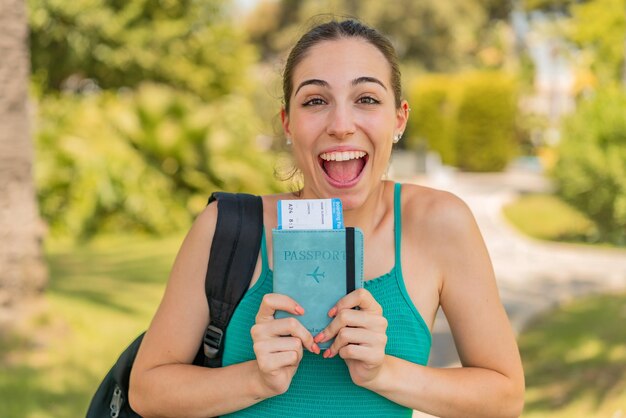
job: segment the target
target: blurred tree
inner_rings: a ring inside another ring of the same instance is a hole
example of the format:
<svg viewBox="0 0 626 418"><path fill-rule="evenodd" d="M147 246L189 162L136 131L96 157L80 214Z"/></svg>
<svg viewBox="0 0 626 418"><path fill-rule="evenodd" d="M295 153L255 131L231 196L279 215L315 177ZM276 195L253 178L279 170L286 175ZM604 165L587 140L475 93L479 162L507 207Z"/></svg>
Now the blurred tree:
<svg viewBox="0 0 626 418"><path fill-rule="evenodd" d="M74 238L87 238L100 232L145 232L163 234L184 230L204 207L210 192L218 190L261 194L279 191L281 186L274 177L274 155L265 152L256 141L259 122L249 102L237 96L226 96L209 104L202 103L195 95L178 91L167 86L145 83L133 91L114 93L109 91L90 95L50 95L39 101L40 118L37 136L38 148L36 174L41 212L49 224L52 234Z"/></svg>
<svg viewBox="0 0 626 418"><path fill-rule="evenodd" d="M29 0L32 62L34 76L46 91L63 89L82 90L93 88L110 88L133 87L143 81L156 81L193 92L206 99L219 97L241 87L249 64L254 60L253 48L246 44L243 34L232 23L225 0L76 0L68 2L61 0Z"/></svg>
<svg viewBox="0 0 626 418"><path fill-rule="evenodd" d="M516 80L506 74L494 72L478 72L462 76L463 90L458 105L455 129L457 145L457 163L460 168L469 171L503 171L512 158L517 152L515 140L515 125L517 113L517 85Z"/></svg>
<svg viewBox="0 0 626 418"><path fill-rule="evenodd" d="M622 78L624 69L626 65L625 59L626 49L626 3L622 0L593 0L578 4L573 4L570 9L571 16L566 27L566 35L582 49L589 53L589 65L602 84L612 81L618 81Z"/></svg>
<svg viewBox="0 0 626 418"><path fill-rule="evenodd" d="M545 12L562 13L566 13L571 5L575 3L580 0L523 0L521 2L525 10L532 11L539 10Z"/></svg>
<svg viewBox="0 0 626 418"><path fill-rule="evenodd" d="M435 74L418 76L408 90L408 99L411 104L412 111L409 120L409 125L412 134L405 143L409 149L417 149L422 146L421 141L425 141L429 149L438 153L443 163L452 166L458 166L458 157L457 153L458 143L455 133L455 127L458 116L458 109L459 96L463 93L457 78L449 75Z"/></svg>
<svg viewBox="0 0 626 418"><path fill-rule="evenodd" d="M452 165L467 171L499 171L504 169L517 152L516 138L515 134L519 85L516 78L503 71L474 71L460 74L430 74L416 78L409 89L408 99L412 104L412 111L409 121L414 137L406 141L409 148L415 149L420 146L419 140L425 140L430 150L437 152L445 164Z"/></svg>
<svg viewBox="0 0 626 418"><path fill-rule="evenodd" d="M559 145L559 159L554 169L554 174L559 195L589 216L597 224L600 238L621 245L626 245L626 92L619 88L604 88L594 95L581 101L575 113L565 119L563 140Z"/></svg>
<svg viewBox="0 0 626 418"><path fill-rule="evenodd" d="M558 23L555 27L559 34L582 50L580 65L591 69L601 85L609 82L622 81L626 86L626 3L622 0L526 0L524 4L526 9L548 13Z"/></svg>
<svg viewBox="0 0 626 418"><path fill-rule="evenodd" d="M26 12L24 0L0 0L0 72L0 246L0 308L4 308L22 297L30 295L42 289L47 280L47 272L42 256L41 242L42 234L42 224L39 220L32 177L32 145L30 137L27 93L28 73L28 53Z"/></svg>
<svg viewBox="0 0 626 418"><path fill-rule="evenodd" d="M324 14L311 20L311 16L328 13L339 16L354 16L391 37L402 59L416 61L426 70L448 71L456 68L460 65L479 62L477 54L483 46L485 38L494 28L494 23L507 19L510 9L510 2L503 0L469 0L461 2L453 0L427 0L423 1L401 0L391 2L343 0L327 0L323 1L311 0L262 0L246 22L246 27L251 38L259 47L265 59L284 53L309 26L316 21L325 18Z"/></svg>

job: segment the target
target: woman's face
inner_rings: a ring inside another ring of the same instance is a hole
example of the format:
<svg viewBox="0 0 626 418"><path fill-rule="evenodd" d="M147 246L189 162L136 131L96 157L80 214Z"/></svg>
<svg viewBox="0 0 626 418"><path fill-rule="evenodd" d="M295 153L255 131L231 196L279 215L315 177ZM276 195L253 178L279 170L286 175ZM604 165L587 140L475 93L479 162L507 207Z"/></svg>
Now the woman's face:
<svg viewBox="0 0 626 418"><path fill-rule="evenodd" d="M386 171L391 152L393 137L404 131L408 114L408 106L405 101L397 110L391 83L391 69L386 57L374 46L359 37L321 42L309 49L303 59L294 69L289 113L282 111L283 125L286 135L292 138L294 158L304 177L303 198L319 198L340 197L345 210L359 208L375 190L382 185L381 180Z"/></svg>

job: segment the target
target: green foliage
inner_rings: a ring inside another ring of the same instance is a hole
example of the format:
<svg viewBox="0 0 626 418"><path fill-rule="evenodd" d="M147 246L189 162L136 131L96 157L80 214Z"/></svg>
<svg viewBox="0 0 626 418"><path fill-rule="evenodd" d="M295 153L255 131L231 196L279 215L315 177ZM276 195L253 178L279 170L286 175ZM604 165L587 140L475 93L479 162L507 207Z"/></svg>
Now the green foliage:
<svg viewBox="0 0 626 418"><path fill-rule="evenodd" d="M91 79L101 88L134 87L144 81L155 81L193 92L206 99L218 97L240 88L247 68L254 58L253 50L246 44L242 33L236 30L229 17L223 0L193 0L173 1L133 0L129 1L81 0L68 1L58 0L29 0L29 16L32 68L35 77L43 86L44 91L59 90L64 87L75 90L83 89L90 84L84 80Z"/></svg>
<svg viewBox="0 0 626 418"><path fill-rule="evenodd" d="M329 19L329 14L340 17L356 17L387 35L392 39L400 57L417 63L429 71L447 71L463 64L481 64L479 51L486 47L487 40L496 28L498 22L507 21L510 3L497 0L468 0L461 2L450 0L428 0L424 1L404 0L393 1L393 5L380 1L328 0L266 0L261 2L246 24L246 28L252 40L260 49L264 58L284 54L303 33L314 24Z"/></svg>
<svg viewBox="0 0 626 418"><path fill-rule="evenodd" d="M565 202L557 196L546 194L531 194L522 196L504 207L503 212L507 219L522 232L532 237L545 240L580 243L595 241L597 233L594 223L583 214Z"/></svg>
<svg viewBox="0 0 626 418"><path fill-rule="evenodd" d="M572 15L568 23L567 32L568 37L592 56L587 57L594 72L602 83L620 80L626 64L625 60L626 42L626 5L623 0L592 0L586 2L572 5L570 10Z"/></svg>
<svg viewBox="0 0 626 418"><path fill-rule="evenodd" d="M453 96L455 91L451 86L452 76L442 75L424 75L418 77L411 89L410 94L411 111L409 120L411 136L407 147L414 148L420 145L417 141L425 140L430 149L439 153L444 164L455 166L457 162L457 148L454 135L454 125L456 117L456 104Z"/></svg>
<svg viewBox="0 0 626 418"><path fill-rule="evenodd" d="M578 0L523 0L522 3L524 9L528 11L532 11L539 10L546 12L558 12L562 13L567 11L570 6Z"/></svg>
<svg viewBox="0 0 626 418"><path fill-rule="evenodd" d="M623 325L626 320L626 293L591 296L567 303L541 315L520 335L519 343L526 379L526 387L524 417L533 418L592 418L617 417L623 414L623 409L626 404L626 349L623 344L626 339L626 329ZM547 283L544 291L554 291L553 284ZM543 290L535 287L538 292Z"/></svg>
<svg viewBox="0 0 626 418"><path fill-rule="evenodd" d="M621 80L624 84L626 43L626 6L623 0L525 0L524 5L527 10L540 10L548 13L552 20L556 23L553 27L557 34L576 45L580 50L576 55L576 65L580 66L583 72L591 70L600 86Z"/></svg>
<svg viewBox="0 0 626 418"><path fill-rule="evenodd" d="M228 96L214 104L203 104L194 96L178 92L164 86L145 84L136 91L120 94L104 93L99 95L46 97L40 102L37 142L36 178L42 215L55 233L77 237L89 237L97 232L138 230L161 234L186 228L194 215L202 209L210 192L220 189L253 193L264 193L279 190L279 185L273 176L274 158L257 147L255 143L258 122L246 101L236 96Z"/></svg>
<svg viewBox="0 0 626 418"><path fill-rule="evenodd" d="M559 158L554 172L560 195L582 211L597 223L602 238L621 245L626 244L626 94L616 89L599 92L595 97L580 103L576 112L566 120L562 141L559 147Z"/></svg>
<svg viewBox="0 0 626 418"><path fill-rule="evenodd" d="M508 76L496 73L485 72L471 74L463 80L463 90L458 109L458 117L456 126L458 165L462 169L470 171L499 171L505 168L515 152L515 124L517 108L517 94L515 82Z"/></svg>
<svg viewBox="0 0 626 418"><path fill-rule="evenodd" d="M88 243L72 246L55 241L48 241L47 259L50 271L50 280L44 305L30 321L20 320L21 326L15 335L0 334L0 391L2 398L0 405L0 417L35 417L39 418L84 417L91 397L100 382L122 351L138 333L146 329L162 295L171 265L182 240L180 235L159 239L125 235L110 237L98 237Z"/></svg>
<svg viewBox="0 0 626 418"><path fill-rule="evenodd" d="M411 132L416 138L425 138L430 148L440 154L444 163L456 166L467 171L501 171L514 155L516 146L517 85L514 79L505 73L490 71L456 75L427 75L419 77L410 92L409 100L412 108L411 116L409 120Z"/></svg>

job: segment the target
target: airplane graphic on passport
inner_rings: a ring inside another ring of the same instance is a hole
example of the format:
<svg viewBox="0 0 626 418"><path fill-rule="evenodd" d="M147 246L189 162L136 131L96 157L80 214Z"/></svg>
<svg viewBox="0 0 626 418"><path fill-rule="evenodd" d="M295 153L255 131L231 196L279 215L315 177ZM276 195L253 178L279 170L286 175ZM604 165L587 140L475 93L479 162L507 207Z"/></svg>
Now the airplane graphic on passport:
<svg viewBox="0 0 626 418"><path fill-rule="evenodd" d="M325 273L323 272L320 273L318 272L320 267L318 265L312 273L309 273L305 275L311 277L318 283L320 283L320 279L318 278L325 278Z"/></svg>

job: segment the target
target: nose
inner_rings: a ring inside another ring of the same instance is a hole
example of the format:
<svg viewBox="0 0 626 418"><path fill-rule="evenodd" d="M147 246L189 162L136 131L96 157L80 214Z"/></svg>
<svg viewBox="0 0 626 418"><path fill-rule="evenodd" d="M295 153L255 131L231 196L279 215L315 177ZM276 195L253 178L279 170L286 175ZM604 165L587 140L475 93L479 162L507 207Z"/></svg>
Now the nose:
<svg viewBox="0 0 626 418"><path fill-rule="evenodd" d="M347 138L355 132L355 122L351 107L346 105L334 105L328 115L327 126L326 130L327 134L341 140Z"/></svg>

